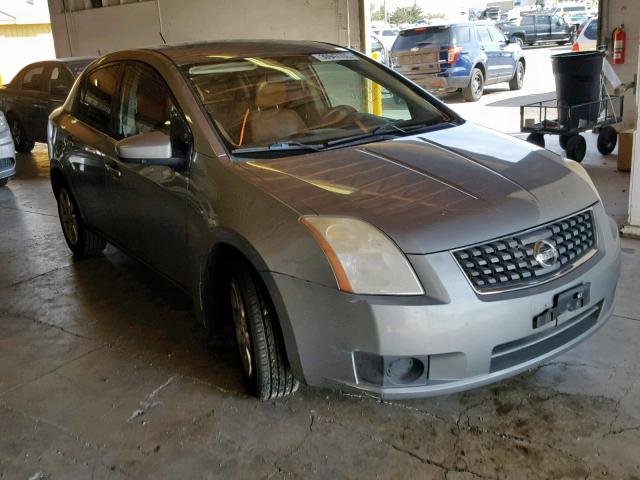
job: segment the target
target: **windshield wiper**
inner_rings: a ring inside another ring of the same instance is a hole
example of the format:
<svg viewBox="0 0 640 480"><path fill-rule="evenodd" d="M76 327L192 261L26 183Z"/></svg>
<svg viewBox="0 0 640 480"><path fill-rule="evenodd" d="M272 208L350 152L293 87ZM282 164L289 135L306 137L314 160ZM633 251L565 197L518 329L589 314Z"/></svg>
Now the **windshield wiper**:
<svg viewBox="0 0 640 480"><path fill-rule="evenodd" d="M445 122L439 122L433 123L429 121L423 121L400 126L403 123L407 120L402 121L384 124L374 128L369 132L330 141L326 143L327 148L338 146L344 146L345 144L356 143L363 140L372 141L377 138L382 140L389 135L408 135L416 131L432 127Z"/></svg>
<svg viewBox="0 0 640 480"><path fill-rule="evenodd" d="M234 149L231 153L235 154L250 153L272 151L320 151L324 149L324 145L316 145L293 141L287 141L285 142L276 142L266 146L262 146L250 147Z"/></svg>

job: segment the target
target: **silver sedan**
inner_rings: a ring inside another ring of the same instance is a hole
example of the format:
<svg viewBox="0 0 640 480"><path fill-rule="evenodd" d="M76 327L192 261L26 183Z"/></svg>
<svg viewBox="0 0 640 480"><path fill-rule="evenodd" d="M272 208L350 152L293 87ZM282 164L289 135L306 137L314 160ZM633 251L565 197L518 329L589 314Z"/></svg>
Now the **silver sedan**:
<svg viewBox="0 0 640 480"><path fill-rule="evenodd" d="M16 170L15 147L9 126L2 111L0 111L0 187L5 186L11 177L15 175Z"/></svg>
<svg viewBox="0 0 640 480"><path fill-rule="evenodd" d="M302 383L401 398L453 392L490 383L526 370L576 345L600 328L611 315L619 270L619 240L616 225L607 215L588 173L578 164L527 143L466 122L432 96L398 74L352 50L314 42L230 41L108 53L88 67L74 86L64 106L51 113L48 132L51 178L66 242L77 256L97 255L109 241L166 276L193 296L196 316L206 328L229 322L235 327L239 356L250 391L264 400L292 393Z"/></svg>

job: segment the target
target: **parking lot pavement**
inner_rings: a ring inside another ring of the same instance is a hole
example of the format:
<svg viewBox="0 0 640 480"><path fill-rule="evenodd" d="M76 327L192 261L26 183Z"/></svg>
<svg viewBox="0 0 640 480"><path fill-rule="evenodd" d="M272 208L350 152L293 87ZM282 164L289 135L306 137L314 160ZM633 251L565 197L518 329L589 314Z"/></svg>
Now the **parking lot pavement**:
<svg viewBox="0 0 640 480"><path fill-rule="evenodd" d="M226 478L346 478L423 478L443 480L492 479L628 479L640 477L640 356L636 340L640 335L640 277L640 241L623 240L623 270L614 317L597 334L567 354L505 382L454 395L401 402L381 402L373 398L305 388L285 400L261 403L245 394L231 331L222 331L214 343L206 343L202 330L194 321L189 299L144 267L109 245L103 256L80 261L73 260L62 237L48 179L46 147L39 145L32 155L18 155L18 175L0 193L0 409L0 479Z"/></svg>

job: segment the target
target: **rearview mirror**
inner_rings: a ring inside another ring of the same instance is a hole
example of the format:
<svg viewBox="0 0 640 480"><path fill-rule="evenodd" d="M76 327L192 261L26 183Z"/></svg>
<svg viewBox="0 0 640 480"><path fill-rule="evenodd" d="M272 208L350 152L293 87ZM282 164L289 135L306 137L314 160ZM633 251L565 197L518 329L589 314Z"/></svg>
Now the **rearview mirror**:
<svg viewBox="0 0 640 480"><path fill-rule="evenodd" d="M175 167L173 168L184 166L185 159L180 157L173 157L172 152L171 140L168 135L160 131L151 131L126 138L116 143L116 151L119 158L124 162L143 165L157 165Z"/></svg>

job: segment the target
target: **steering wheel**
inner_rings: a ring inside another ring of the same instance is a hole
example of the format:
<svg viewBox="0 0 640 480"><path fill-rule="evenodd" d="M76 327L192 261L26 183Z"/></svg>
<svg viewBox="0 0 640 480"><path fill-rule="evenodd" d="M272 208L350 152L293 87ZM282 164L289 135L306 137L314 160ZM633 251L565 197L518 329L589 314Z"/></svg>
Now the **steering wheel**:
<svg viewBox="0 0 640 480"><path fill-rule="evenodd" d="M345 121L348 117L357 112L357 111L354 107L346 105L341 105L331 108L324 113L320 119L320 124L324 127L336 125L341 123Z"/></svg>

